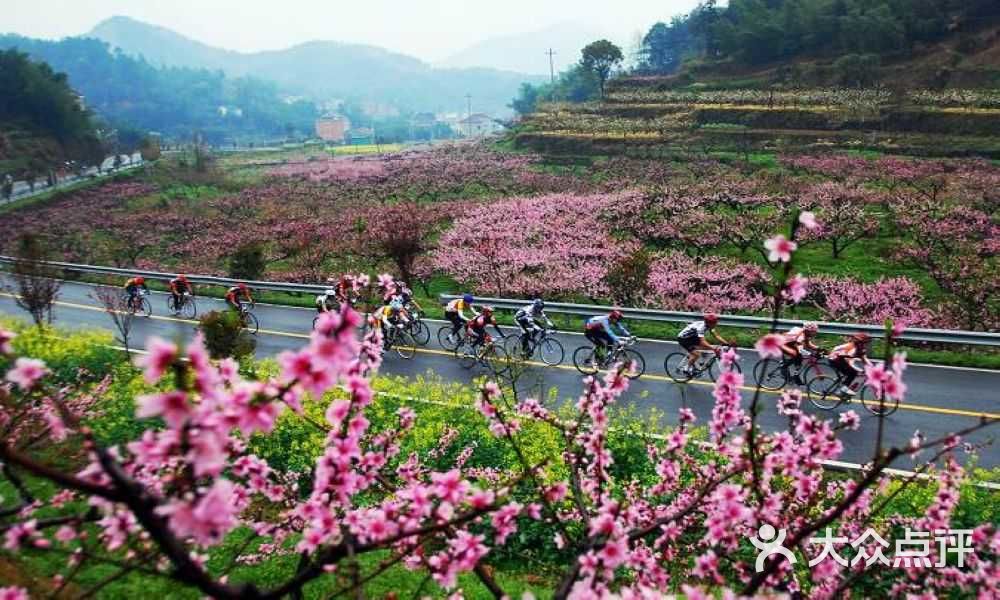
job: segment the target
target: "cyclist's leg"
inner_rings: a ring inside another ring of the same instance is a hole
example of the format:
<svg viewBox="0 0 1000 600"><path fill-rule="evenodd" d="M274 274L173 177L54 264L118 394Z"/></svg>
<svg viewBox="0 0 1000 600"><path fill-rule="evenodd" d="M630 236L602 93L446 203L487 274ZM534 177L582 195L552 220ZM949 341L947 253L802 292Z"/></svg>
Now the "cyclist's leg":
<svg viewBox="0 0 1000 600"><path fill-rule="evenodd" d="M851 387L859 374L846 359L838 357L830 362L834 369L839 374L841 381L841 387L840 392L849 395L854 395L854 391Z"/></svg>
<svg viewBox="0 0 1000 600"><path fill-rule="evenodd" d="M532 336L532 325L528 319L524 318L519 318L515 320L521 332L520 339L523 352L527 354L529 350L530 341Z"/></svg>

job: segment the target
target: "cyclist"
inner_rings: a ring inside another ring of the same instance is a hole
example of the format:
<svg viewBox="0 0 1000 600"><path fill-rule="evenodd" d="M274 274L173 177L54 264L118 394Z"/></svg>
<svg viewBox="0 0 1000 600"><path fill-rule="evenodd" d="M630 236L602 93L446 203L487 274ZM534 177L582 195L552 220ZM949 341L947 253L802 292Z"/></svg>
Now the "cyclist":
<svg viewBox="0 0 1000 600"><path fill-rule="evenodd" d="M403 328L409 321L404 312L403 306L401 301L393 300L378 309L376 315L376 326L382 328L384 333L393 327Z"/></svg>
<svg viewBox="0 0 1000 600"><path fill-rule="evenodd" d="M839 393L849 396L857 395L855 390L851 387L862 369L857 363L861 361L867 366L872 364L867 355L871 338L866 332L855 333L846 343L834 347L829 354L829 361L832 367L842 376L843 384Z"/></svg>
<svg viewBox="0 0 1000 600"><path fill-rule="evenodd" d="M607 315L591 317L585 324L585 336L595 347L595 357L603 361L603 354L612 344L617 345L622 343L622 337L631 337L631 334L621 322L623 314L620 310L614 309Z"/></svg>
<svg viewBox="0 0 1000 600"><path fill-rule="evenodd" d="M521 343L523 352L527 354L529 350L529 345L536 335L545 330L538 324L541 320L549 328L553 328L554 325L544 312L544 301L540 298L535 298L532 303L517 310L515 314L515 320L521 331Z"/></svg>
<svg viewBox="0 0 1000 600"><path fill-rule="evenodd" d="M248 286L244 282L230 288L225 295L226 303L234 310L239 313L243 313L243 304L248 303L252 305L255 303L250 293Z"/></svg>
<svg viewBox="0 0 1000 600"><path fill-rule="evenodd" d="M346 303L350 305L354 305L351 299L353 292L353 287L350 280L346 275L342 275L336 285L335 292L336 297L340 304Z"/></svg>
<svg viewBox="0 0 1000 600"><path fill-rule="evenodd" d="M335 311L339 308L340 302L337 291L332 288L327 288L324 292L316 297L315 302L318 313L323 313Z"/></svg>
<svg viewBox="0 0 1000 600"><path fill-rule="evenodd" d="M458 340L457 336L461 329L469 320L463 312L467 308L472 313L473 318L477 318L479 314L472 305L474 298L472 294L466 293L460 298L454 299L447 304L445 310L445 317L451 323L453 328L451 333L448 337L449 341L454 342Z"/></svg>
<svg viewBox="0 0 1000 600"><path fill-rule="evenodd" d="M138 276L129 279L124 286L124 290L126 295L127 307L132 308L134 300L139 296L140 290L146 293L149 291L143 276Z"/></svg>
<svg viewBox="0 0 1000 600"><path fill-rule="evenodd" d="M169 290L173 300L174 314L178 314L185 301L184 296L193 294L192 287L184 274L179 274L169 281Z"/></svg>
<svg viewBox="0 0 1000 600"><path fill-rule="evenodd" d="M788 370L790 366L796 366L796 373L792 380L799 385L803 384L799 373L802 363L801 349L805 349L814 352L820 349L813 341L818 332L818 325L814 322L806 322L801 326L792 328L782 336L781 349L785 357L781 366L783 374L787 380L789 376Z"/></svg>
<svg viewBox="0 0 1000 600"><path fill-rule="evenodd" d="M714 313L709 312L704 314L701 320L691 322L678 333L677 340L678 344L688 353L688 359L683 369L684 375L692 375L701 350L708 350L718 353L718 348L709 343L706 339L706 334L710 333L719 344L730 345L716 330L718 323L718 316Z"/></svg>
<svg viewBox="0 0 1000 600"><path fill-rule="evenodd" d="M414 299L412 289L403 284L397 286L397 296L400 300L404 309L407 313L422 312L422 308L416 300Z"/></svg>
<svg viewBox="0 0 1000 600"><path fill-rule="evenodd" d="M506 337L499 327L494 315L493 317L494 310L492 306L483 306L480 314L478 314L472 319L467 322L466 327L472 340L473 347L478 347L491 340L486 331L487 326L492 325L500 338Z"/></svg>

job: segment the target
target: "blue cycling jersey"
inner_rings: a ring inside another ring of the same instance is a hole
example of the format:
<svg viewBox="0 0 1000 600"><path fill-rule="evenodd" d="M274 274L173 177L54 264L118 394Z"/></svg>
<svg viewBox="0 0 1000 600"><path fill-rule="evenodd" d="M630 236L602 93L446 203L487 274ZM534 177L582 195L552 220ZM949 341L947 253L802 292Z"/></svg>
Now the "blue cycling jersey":
<svg viewBox="0 0 1000 600"><path fill-rule="evenodd" d="M620 336L631 336L630 332L620 322L617 324L612 323L608 315L591 317L587 322L586 329L591 330L600 329L606 332L612 340L616 343L620 341Z"/></svg>

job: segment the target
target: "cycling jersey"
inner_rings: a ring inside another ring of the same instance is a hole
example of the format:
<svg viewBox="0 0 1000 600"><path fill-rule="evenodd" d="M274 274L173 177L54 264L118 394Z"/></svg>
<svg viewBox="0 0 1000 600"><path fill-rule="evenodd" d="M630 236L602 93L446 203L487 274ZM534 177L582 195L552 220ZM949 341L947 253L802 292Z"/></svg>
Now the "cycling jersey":
<svg viewBox="0 0 1000 600"><path fill-rule="evenodd" d="M137 278L131 278L124 285L125 289L132 289L137 288L148 289L144 282L140 283Z"/></svg>
<svg viewBox="0 0 1000 600"><path fill-rule="evenodd" d="M449 302L446 307L446 312L458 313L466 309L471 309L472 308L471 304L467 303L461 298L457 298Z"/></svg>
<svg viewBox="0 0 1000 600"><path fill-rule="evenodd" d="M176 278L170 280L169 285L171 291L177 294L188 292L188 294L191 290L190 282Z"/></svg>
<svg viewBox="0 0 1000 600"><path fill-rule="evenodd" d="M678 334L678 338L686 339L703 338L709 329L704 320L699 320L689 324Z"/></svg>
<svg viewBox="0 0 1000 600"><path fill-rule="evenodd" d="M519 320L522 319L543 320L551 326L551 322L548 318L543 309L536 308L534 304L532 304L519 308L515 313L515 319Z"/></svg>
<svg viewBox="0 0 1000 600"><path fill-rule="evenodd" d="M587 322L585 329L589 332L599 332L604 331L613 342L618 343L620 340L620 334L626 336L631 336L630 332L620 323L616 324L612 323L608 315L591 317ZM619 330L617 334L615 330Z"/></svg>
<svg viewBox="0 0 1000 600"><path fill-rule="evenodd" d="M232 287L226 292L225 300L234 306L238 306L239 304L240 297L244 297L246 301L251 302L253 301L251 296L249 290L245 290L238 287Z"/></svg>
<svg viewBox="0 0 1000 600"><path fill-rule="evenodd" d="M830 352L829 357L831 359L844 358L856 358L863 357L866 352L864 346L859 345L852 341L834 347Z"/></svg>
<svg viewBox="0 0 1000 600"><path fill-rule="evenodd" d="M317 296L315 302L319 310L332 310L336 307L337 301L336 297L326 294L322 294Z"/></svg>
<svg viewBox="0 0 1000 600"><path fill-rule="evenodd" d="M806 333L803 327L799 326L793 328L784 334L783 337L786 344L800 345L805 343L807 339Z"/></svg>

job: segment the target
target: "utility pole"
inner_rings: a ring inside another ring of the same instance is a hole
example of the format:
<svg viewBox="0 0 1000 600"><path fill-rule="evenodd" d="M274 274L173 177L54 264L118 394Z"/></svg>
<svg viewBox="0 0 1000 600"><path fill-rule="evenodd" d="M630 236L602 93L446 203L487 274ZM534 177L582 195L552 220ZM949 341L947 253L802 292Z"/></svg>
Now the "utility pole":
<svg viewBox="0 0 1000 600"><path fill-rule="evenodd" d="M550 49L544 54L547 54L549 58L550 68L550 82L554 87L554 63L553 58L556 53L552 48L548 48Z"/></svg>
<svg viewBox="0 0 1000 600"><path fill-rule="evenodd" d="M467 136L471 137L472 124L471 119L471 102L472 96L468 92L465 97L467 101Z"/></svg>

